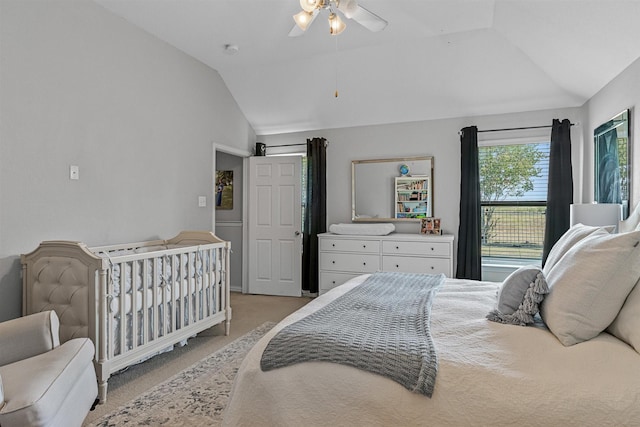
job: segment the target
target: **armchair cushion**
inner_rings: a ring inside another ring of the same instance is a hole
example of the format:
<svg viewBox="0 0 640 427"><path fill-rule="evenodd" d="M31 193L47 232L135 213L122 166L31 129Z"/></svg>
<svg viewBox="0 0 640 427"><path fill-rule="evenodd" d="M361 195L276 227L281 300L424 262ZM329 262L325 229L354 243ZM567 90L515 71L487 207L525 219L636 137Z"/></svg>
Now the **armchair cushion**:
<svg viewBox="0 0 640 427"><path fill-rule="evenodd" d="M0 366L2 366L49 351L60 345L59 336L59 321L55 311L46 311L0 323Z"/></svg>
<svg viewBox="0 0 640 427"><path fill-rule="evenodd" d="M59 339L59 321L55 311L46 311L0 323L0 426L5 427L31 426L66 427L81 426L97 395L97 382L93 362L95 351L92 341L87 338L79 338L70 340L61 345Z"/></svg>
<svg viewBox="0 0 640 427"><path fill-rule="evenodd" d="M93 366L94 346L88 338L78 338L69 341L48 352L0 367L0 373L4 386L4 406L0 410L0 423L3 427L26 425L34 426L67 425L81 425L97 394L97 383Z"/></svg>

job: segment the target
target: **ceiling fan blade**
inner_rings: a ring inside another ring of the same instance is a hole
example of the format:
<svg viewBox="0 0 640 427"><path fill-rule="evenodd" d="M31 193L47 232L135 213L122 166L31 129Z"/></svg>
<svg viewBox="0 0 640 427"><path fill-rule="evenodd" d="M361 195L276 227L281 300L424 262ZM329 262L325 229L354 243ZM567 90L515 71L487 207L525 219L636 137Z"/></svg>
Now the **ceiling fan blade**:
<svg viewBox="0 0 640 427"><path fill-rule="evenodd" d="M291 37L298 37L304 35L305 31L296 24L295 24L291 31L289 32L288 36ZM312 12L312 14L311 18L307 25L308 29L312 24L315 19L318 15L318 9L317 9Z"/></svg>
<svg viewBox="0 0 640 427"><path fill-rule="evenodd" d="M350 14L349 18L355 21L369 30L373 32L377 32L383 30L387 26L388 22L372 12L361 6L358 4L356 10Z"/></svg>
<svg viewBox="0 0 640 427"><path fill-rule="evenodd" d="M305 31L301 29L296 25L294 25L290 32L288 34L289 37L298 37L304 35L304 33Z"/></svg>

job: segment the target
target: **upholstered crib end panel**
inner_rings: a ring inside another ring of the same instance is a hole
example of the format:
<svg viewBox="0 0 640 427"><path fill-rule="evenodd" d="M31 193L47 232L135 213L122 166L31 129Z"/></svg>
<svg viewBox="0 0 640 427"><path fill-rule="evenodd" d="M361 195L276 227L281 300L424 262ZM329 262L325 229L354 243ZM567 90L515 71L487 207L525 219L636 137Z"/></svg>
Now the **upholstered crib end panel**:
<svg viewBox="0 0 640 427"><path fill-rule="evenodd" d="M182 231L176 236L166 241L167 247L172 248L190 246L195 246L204 244L221 243L229 244L229 243L219 238L213 233L209 231Z"/></svg>
<svg viewBox="0 0 640 427"><path fill-rule="evenodd" d="M28 276L25 281L25 285L29 287L29 295L26 305L27 314L49 310L53 310L57 313L60 323L60 340L62 344L71 339L81 337L89 337L89 286L95 286L95 272L79 260L66 257L46 256L36 259L24 273Z"/></svg>

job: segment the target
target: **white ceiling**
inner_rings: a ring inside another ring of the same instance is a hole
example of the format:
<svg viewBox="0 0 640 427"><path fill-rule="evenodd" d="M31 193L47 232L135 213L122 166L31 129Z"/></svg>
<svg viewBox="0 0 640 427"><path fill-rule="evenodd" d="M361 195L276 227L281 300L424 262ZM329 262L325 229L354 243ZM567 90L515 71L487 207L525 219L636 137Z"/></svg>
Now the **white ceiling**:
<svg viewBox="0 0 640 427"><path fill-rule="evenodd" d="M329 36L325 10L303 36L294 39L287 36L294 24L292 16L300 10L299 0L95 0L104 7L217 70L258 135L375 124L390 123L580 106L640 56L640 0L360 0L360 4L390 22L385 30L374 34L353 21L345 20L348 28L338 37ZM223 51L226 44L238 45L238 54L230 55ZM337 86L340 97L333 97Z"/></svg>

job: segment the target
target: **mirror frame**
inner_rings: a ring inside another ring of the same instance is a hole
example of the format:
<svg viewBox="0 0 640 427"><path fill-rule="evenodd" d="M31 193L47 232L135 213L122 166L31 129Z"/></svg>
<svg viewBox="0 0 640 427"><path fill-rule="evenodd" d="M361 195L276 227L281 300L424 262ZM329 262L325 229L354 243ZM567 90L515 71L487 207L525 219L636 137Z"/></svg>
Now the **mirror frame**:
<svg viewBox="0 0 640 427"><path fill-rule="evenodd" d="M632 144L631 131L631 110L627 108L606 122L598 126L594 130L594 201L598 203L621 203L623 207L623 219L627 218L629 214L631 187L631 148ZM616 130L615 152L613 158L607 154L608 149L603 146L613 143L606 137L612 135L613 130L626 127L626 139L619 138ZM603 191L607 191L607 187L613 186L617 186L620 193L619 199L615 194L603 194ZM621 159L620 153L627 157ZM611 166L611 161L618 166ZM626 147L620 146L626 143Z"/></svg>
<svg viewBox="0 0 640 427"><path fill-rule="evenodd" d="M387 163L395 163L399 164L423 161L430 163L426 166L429 170L427 174L430 179L430 188L429 201L431 208L431 216L434 217L434 156L416 156L414 157L382 158L374 159L352 160L351 171L352 207L352 214L351 216L352 222L420 222L422 218L400 218L386 217L364 218L356 216L356 182L356 171L357 165L364 164ZM393 207L395 203L395 198L388 200L389 212L393 213ZM402 176L397 169L395 175L389 175L389 179ZM389 188L394 187L390 181ZM423 173L418 176L423 176Z"/></svg>

